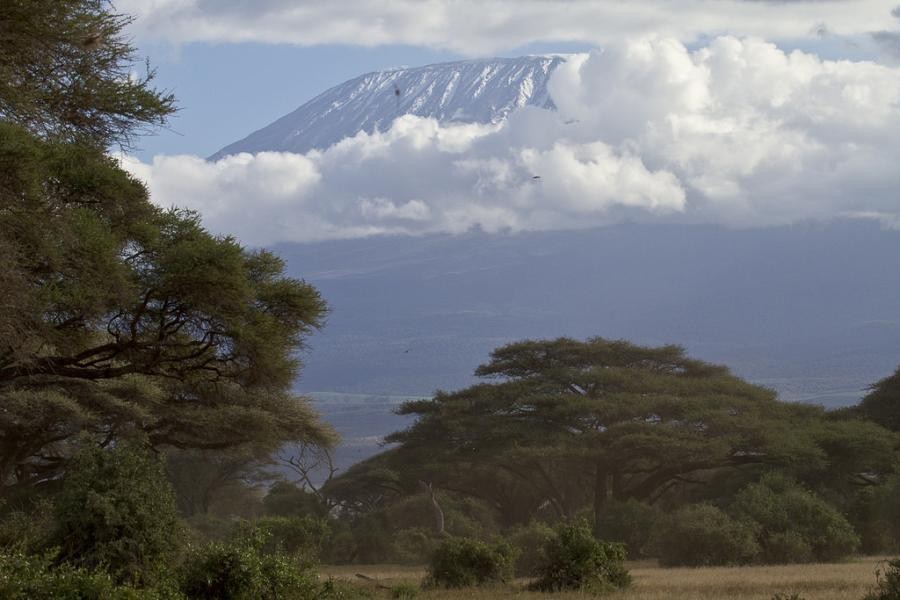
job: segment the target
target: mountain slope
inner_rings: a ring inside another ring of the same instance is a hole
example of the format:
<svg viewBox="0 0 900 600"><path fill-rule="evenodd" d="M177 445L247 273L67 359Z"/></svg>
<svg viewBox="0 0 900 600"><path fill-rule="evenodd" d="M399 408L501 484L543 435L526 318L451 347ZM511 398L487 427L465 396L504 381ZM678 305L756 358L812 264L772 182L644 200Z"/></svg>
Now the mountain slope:
<svg viewBox="0 0 900 600"><path fill-rule="evenodd" d="M369 73L331 88L284 117L215 153L210 160L241 152L282 151L304 153L312 149L325 149L344 138L362 131L386 130L396 117L407 114L437 119L442 122L458 121L463 122L494 123L501 121L514 109L525 106L555 109L547 90L547 83L552 72L565 59L558 56L549 57L532 56L517 58L498 58L437 64L414 68Z"/></svg>
<svg viewBox="0 0 900 600"><path fill-rule="evenodd" d="M561 336L625 338L641 344L683 343L694 357L729 365L739 375L779 391L784 399L812 401L834 406L856 403L868 385L892 372L900 358L900 234L869 223L845 222L835 224L737 230L709 226L623 225L580 231L492 235L476 232L458 236L386 237L307 244L282 244L273 249L287 261L289 272L317 286L332 308L326 327L312 338L298 390L413 396L470 384L473 371L497 345L524 338Z"/></svg>

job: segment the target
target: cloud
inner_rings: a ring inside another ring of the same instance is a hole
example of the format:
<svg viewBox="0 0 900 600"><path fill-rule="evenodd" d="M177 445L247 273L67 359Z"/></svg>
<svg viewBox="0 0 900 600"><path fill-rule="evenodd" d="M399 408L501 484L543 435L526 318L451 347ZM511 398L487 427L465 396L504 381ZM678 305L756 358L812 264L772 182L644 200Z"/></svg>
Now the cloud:
<svg viewBox="0 0 900 600"><path fill-rule="evenodd" d="M365 45L402 44L450 49L465 55L478 56L541 41L561 42L566 41L601 45L651 33L691 42L712 33L758 36L778 40L814 39L819 26L838 36L855 36L882 29L887 12L884 0L778 1L716 0L645 0L627 3L615 0L347 0L336 2L280 0L118 0L117 9L139 16L135 31L139 37L181 43L197 41L283 43L302 45L333 44Z"/></svg>
<svg viewBox="0 0 900 600"><path fill-rule="evenodd" d="M211 163L195 157L157 156L150 165L126 158L126 167L148 183L155 203L185 205L200 211L211 230L234 233L251 245L389 234L460 232L476 227L489 231L581 228L623 221L659 220L757 226L851 217L876 219L887 225L900 223L900 168L900 69L866 62L826 61L799 51L787 53L760 39L723 36L694 51L672 38L646 38L571 57L553 76L548 87L559 112L528 107L514 112L503 125L447 124L407 115L398 119L389 131L355 135L325 150L302 155L274 153L242 154Z"/></svg>
<svg viewBox="0 0 900 600"><path fill-rule="evenodd" d="M883 51L890 57L896 60L900 60L900 31L878 31L871 33L871 36Z"/></svg>

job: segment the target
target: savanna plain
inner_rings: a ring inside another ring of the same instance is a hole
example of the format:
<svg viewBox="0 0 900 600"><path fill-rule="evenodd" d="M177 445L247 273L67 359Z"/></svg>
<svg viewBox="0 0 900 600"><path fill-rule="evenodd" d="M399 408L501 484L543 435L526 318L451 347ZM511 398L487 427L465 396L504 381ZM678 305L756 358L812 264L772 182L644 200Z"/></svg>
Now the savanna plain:
<svg viewBox="0 0 900 600"><path fill-rule="evenodd" d="M876 572L889 557L862 557L838 563L764 566L683 568L662 568L654 561L628 561L627 566L634 582L627 589L605 596L613 600L763 600L801 598L808 600L837 600L862 597L872 589ZM323 567L322 576L354 582L362 586L377 589L381 586L389 588L402 583L417 584L426 574L426 568L397 565L345 565ZM424 592L420 597L437 600L512 598L541 598L549 595L540 592L528 591L528 579L518 579L512 585L456 590L436 590ZM572 598L597 598L591 594L569 592L551 595L561 600ZM375 579L377 583L361 579L357 573Z"/></svg>

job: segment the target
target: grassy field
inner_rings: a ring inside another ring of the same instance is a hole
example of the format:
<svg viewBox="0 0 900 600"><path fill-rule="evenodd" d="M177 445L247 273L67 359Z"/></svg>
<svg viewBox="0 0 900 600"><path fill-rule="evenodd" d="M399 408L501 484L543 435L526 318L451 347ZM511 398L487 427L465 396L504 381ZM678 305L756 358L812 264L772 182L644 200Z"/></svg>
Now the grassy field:
<svg viewBox="0 0 900 600"><path fill-rule="evenodd" d="M874 583L876 569L885 559L867 557L841 563L763 567L673 568L661 568L650 562L628 563L634 581L630 589L606 597L614 600L771 600L774 594L781 592L786 598L795 593L807 600L860 600ZM362 585L373 585L355 577L357 572L377 579L379 583L389 586L403 581L418 582L424 575L424 568L390 565L324 567L324 573L332 577L358 581ZM539 598L547 595L523 590L526 582L520 581L510 586L487 589L469 589L458 591L431 591L419 596L431 600L511 598ZM587 597L577 593L553 595L559 599Z"/></svg>

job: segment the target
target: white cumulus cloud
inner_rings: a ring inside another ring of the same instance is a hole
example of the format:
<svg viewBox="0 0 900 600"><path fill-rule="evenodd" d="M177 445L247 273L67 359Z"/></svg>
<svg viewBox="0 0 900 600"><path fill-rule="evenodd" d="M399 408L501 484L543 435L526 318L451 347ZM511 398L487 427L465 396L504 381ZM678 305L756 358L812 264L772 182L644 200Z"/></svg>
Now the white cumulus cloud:
<svg viewBox="0 0 900 600"><path fill-rule="evenodd" d="M234 233L248 244L262 245L282 241L308 241L378 234L460 232L476 227L489 231L581 228L627 220L667 220L753 226L850 217L877 219L889 226L900 222L900 76L900 69L868 62L830 61L799 51L787 53L760 39L723 36L694 51L672 38L647 37L571 58L553 74L549 88L559 112L524 107L500 125L444 124L408 115L399 118L387 132L361 133L324 150L301 155L286 153L239 154L212 163L192 156L156 156L150 165L127 157L125 166L147 183L157 204L186 206L198 210L211 230Z"/></svg>
<svg viewBox="0 0 900 600"><path fill-rule="evenodd" d="M117 9L139 17L135 30L140 37L181 43L194 41L284 43L303 45L330 44L368 45L399 44L445 48L464 54L478 56L538 41L571 41L601 45L652 32L690 42L712 33L756 36L779 40L814 40L826 35L858 43L859 38L893 24L892 3L884 0L644 0L629 2L618 0L342 0L338 1L280 0L118 0Z"/></svg>

